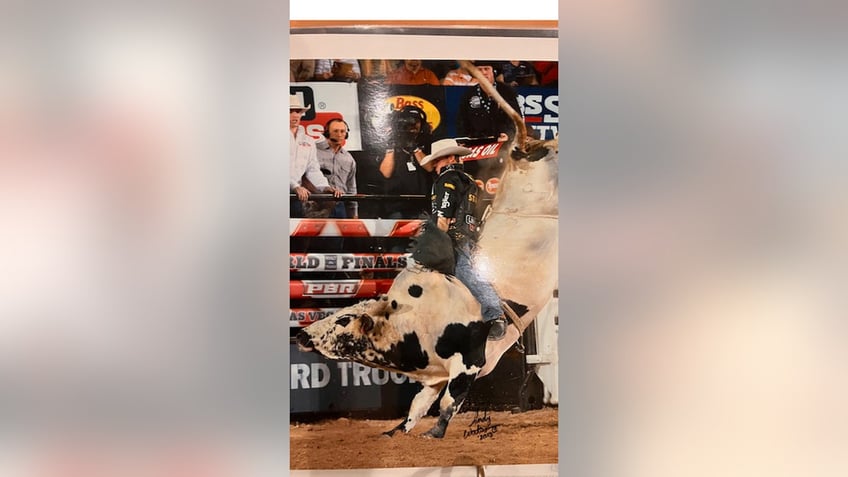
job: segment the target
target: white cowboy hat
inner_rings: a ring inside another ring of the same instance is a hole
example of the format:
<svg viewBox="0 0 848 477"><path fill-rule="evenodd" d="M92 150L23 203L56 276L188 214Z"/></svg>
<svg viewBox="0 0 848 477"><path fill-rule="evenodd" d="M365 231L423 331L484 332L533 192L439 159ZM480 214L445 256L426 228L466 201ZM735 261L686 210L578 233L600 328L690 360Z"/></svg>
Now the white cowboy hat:
<svg viewBox="0 0 848 477"><path fill-rule="evenodd" d="M304 106L301 102L299 95L290 95L290 110L295 110L293 109L305 111L310 109L312 105L308 106Z"/></svg>
<svg viewBox="0 0 848 477"><path fill-rule="evenodd" d="M459 146L455 139L441 139L431 144L431 154L424 157L420 160L420 165L423 166L446 156L453 155L460 157L468 155L472 153L471 149L465 147Z"/></svg>

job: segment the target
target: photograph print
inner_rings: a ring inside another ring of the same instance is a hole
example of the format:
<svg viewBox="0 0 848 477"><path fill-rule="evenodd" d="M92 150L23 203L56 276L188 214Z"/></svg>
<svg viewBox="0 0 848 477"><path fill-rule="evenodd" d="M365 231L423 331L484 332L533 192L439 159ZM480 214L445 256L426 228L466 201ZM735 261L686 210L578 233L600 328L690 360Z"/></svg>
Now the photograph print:
<svg viewBox="0 0 848 477"><path fill-rule="evenodd" d="M327 47L307 48L295 40L300 32L320 38L328 29L293 28L290 67L290 415L290 464L292 471L554 464L558 462L557 298L558 200L558 66L555 48L528 50L528 56L518 60L499 57L495 47L480 47L458 58L421 51L410 34L445 34L427 29L375 27L374 37L350 35L365 46L359 58L331 58ZM554 29L504 29L502 41L541 41L557 37ZM376 56L374 41L405 45L406 57ZM453 34L475 37L479 32L444 27Z"/></svg>

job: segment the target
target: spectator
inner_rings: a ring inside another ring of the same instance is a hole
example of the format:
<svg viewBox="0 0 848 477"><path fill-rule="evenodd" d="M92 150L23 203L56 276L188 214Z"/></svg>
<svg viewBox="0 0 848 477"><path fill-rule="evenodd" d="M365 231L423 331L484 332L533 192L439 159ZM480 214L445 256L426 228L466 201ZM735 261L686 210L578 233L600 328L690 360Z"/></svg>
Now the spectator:
<svg viewBox="0 0 848 477"><path fill-rule="evenodd" d="M441 84L445 86L467 86L476 85L478 82L473 76L461 67L458 67L447 72L445 76L442 80Z"/></svg>
<svg viewBox="0 0 848 477"><path fill-rule="evenodd" d="M448 71L456 67L456 60L423 60L422 63L423 67L432 71L440 82L444 78Z"/></svg>
<svg viewBox="0 0 848 477"><path fill-rule="evenodd" d="M290 60L290 82L303 82L312 80L315 72L315 60Z"/></svg>
<svg viewBox="0 0 848 477"><path fill-rule="evenodd" d="M324 128L324 140L317 142L317 156L321 171L331 185L345 194L357 194L356 177L356 163L353 157L343 146L349 135L349 126L343 118L333 118L328 121ZM333 204L332 209L329 216L335 218L358 218L358 204L354 202L338 202Z"/></svg>
<svg viewBox="0 0 848 477"><path fill-rule="evenodd" d="M531 63L539 76L539 84L543 87L552 87L554 88L558 86L558 62L554 61L539 61Z"/></svg>
<svg viewBox="0 0 848 477"><path fill-rule="evenodd" d="M478 84L471 88L461 97L457 119L457 135L473 138L491 137L500 142L510 141L515 135L515 126L512 120L505 111L500 108L495 99L488 96ZM520 110L515 91L503 83L494 81L500 63L488 61L477 61L475 65L486 80L493 84L498 92L514 110L520 114Z"/></svg>
<svg viewBox="0 0 848 477"><path fill-rule="evenodd" d="M305 129L300 124L302 116L311 106L303 106L300 99L296 94L290 96L290 192L296 194L298 200L292 202L291 217L304 217L303 203L309 198L311 192L324 192L331 193L338 198L343 192L331 186L321 172L317 157L317 148L314 140L306 134Z"/></svg>
<svg viewBox="0 0 848 477"><path fill-rule="evenodd" d="M419 85L428 84L438 86L440 83L438 78L433 71L423 67L421 60L413 59L408 59L403 61L402 65L391 71L387 79L387 84L410 85Z"/></svg>
<svg viewBox="0 0 848 477"><path fill-rule="evenodd" d="M530 62L515 60L511 60L502 64L502 72L497 76L496 80L504 83L512 87L538 85L537 73Z"/></svg>
<svg viewBox="0 0 848 477"><path fill-rule="evenodd" d="M360 64L362 73L362 78L370 82L383 83L394 68L391 61L383 59L381 60L367 59L365 60L360 60Z"/></svg>
<svg viewBox="0 0 848 477"><path fill-rule="evenodd" d="M354 59L320 59L316 61L314 78L317 80L336 81L353 82L358 81L361 77L361 72L358 60Z"/></svg>
<svg viewBox="0 0 848 477"><path fill-rule="evenodd" d="M416 106L406 106L401 109L392 112L390 138L385 152L379 163L379 170L385 181L384 193L394 195L430 195L432 183L432 175L418 164L428 152L432 138L430 126L427 122L426 113ZM426 203L417 203L413 201L396 201L387 204L387 208L383 214L386 218L414 218L427 209Z"/></svg>

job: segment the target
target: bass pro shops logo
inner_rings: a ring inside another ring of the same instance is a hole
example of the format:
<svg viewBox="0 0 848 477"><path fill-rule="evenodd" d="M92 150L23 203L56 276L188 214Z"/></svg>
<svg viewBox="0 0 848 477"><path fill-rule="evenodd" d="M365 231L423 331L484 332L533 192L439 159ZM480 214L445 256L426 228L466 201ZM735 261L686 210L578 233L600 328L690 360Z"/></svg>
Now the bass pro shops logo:
<svg viewBox="0 0 848 477"><path fill-rule="evenodd" d="M441 114L438 108L431 102L421 97L408 95L389 96L385 101L394 111L398 111L407 106L414 106L420 108L426 114L427 122L433 131L437 129L441 122Z"/></svg>

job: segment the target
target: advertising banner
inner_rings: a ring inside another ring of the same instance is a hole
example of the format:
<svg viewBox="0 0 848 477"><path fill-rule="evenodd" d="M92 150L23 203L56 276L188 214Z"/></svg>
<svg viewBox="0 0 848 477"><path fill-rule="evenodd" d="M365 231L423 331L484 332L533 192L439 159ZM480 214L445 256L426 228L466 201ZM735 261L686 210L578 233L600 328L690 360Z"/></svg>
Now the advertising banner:
<svg viewBox="0 0 848 477"><path fill-rule="evenodd" d="M332 307L330 308L294 308L290 310L290 327L297 328L305 326L331 315L341 308L336 307Z"/></svg>
<svg viewBox="0 0 848 477"><path fill-rule="evenodd" d="M290 270L303 272L308 271L340 271L344 272L382 270L393 270L398 271L407 266L410 254L390 253L383 254L367 253L291 253L290 258Z"/></svg>
<svg viewBox="0 0 848 477"><path fill-rule="evenodd" d="M385 418L401 417L405 413L420 385L405 375L346 361L335 361L329 360L315 353L301 353L295 344L290 344L290 354L291 358L290 371L291 413L363 412L368 411Z"/></svg>
<svg viewBox="0 0 848 477"><path fill-rule="evenodd" d="M351 279L349 280L291 280L289 286L291 299L316 298L374 298L388 291L392 283L392 279Z"/></svg>
<svg viewBox="0 0 848 477"><path fill-rule="evenodd" d="M539 139L553 139L558 129L558 89L529 86L522 86L515 88L517 100L526 124L530 126L539 133ZM467 91L468 86L446 86L442 87L445 97L444 102L445 108L441 111L444 137L457 137L456 123L461 96Z"/></svg>
<svg viewBox="0 0 848 477"><path fill-rule="evenodd" d="M559 116L558 109L558 90L556 89L527 86L517 88L517 99L525 120L525 123L538 133L540 139L545 140L554 138L557 134L559 125L558 120Z"/></svg>
<svg viewBox="0 0 848 477"><path fill-rule="evenodd" d="M360 124L359 105L356 83L332 82L303 82L299 83L292 83L290 89L291 94L299 96L303 104L309 108L304 115L301 121L308 135L317 141L323 140L324 126L331 118L343 118L350 129L348 138L344 146L349 151L358 151L362 149L362 143L359 124Z"/></svg>
<svg viewBox="0 0 848 477"><path fill-rule="evenodd" d="M364 150L379 151L385 148L391 134L391 113L402 109L407 106L413 106L423 111L430 129L432 137L447 137L451 128L453 119L444 115L448 108L445 102L445 87L429 85L389 85L384 83L367 82L360 84L360 116L362 120L363 139L365 143Z"/></svg>
<svg viewBox="0 0 848 477"><path fill-rule="evenodd" d="M290 219L290 237L413 237L423 223L420 219Z"/></svg>

